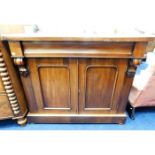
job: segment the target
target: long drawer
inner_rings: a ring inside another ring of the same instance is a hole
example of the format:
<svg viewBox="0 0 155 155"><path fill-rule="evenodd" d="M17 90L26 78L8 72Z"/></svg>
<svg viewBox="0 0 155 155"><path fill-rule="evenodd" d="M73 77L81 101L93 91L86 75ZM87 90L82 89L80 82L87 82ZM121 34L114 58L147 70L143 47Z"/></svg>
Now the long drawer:
<svg viewBox="0 0 155 155"><path fill-rule="evenodd" d="M79 57L86 57L105 58L110 58L108 57L115 58L127 58L131 57L132 53L132 50L134 46L134 44L133 42L129 42L125 43L124 42L120 43L114 42L116 43L102 42L66 42L60 42L56 41L54 42L22 42L21 44L23 48L25 58L26 57L42 57L40 58L47 57ZM12 51L16 51L13 56L17 56L19 54L18 51L20 49L17 49L19 43L13 42L10 43L10 49L11 47Z"/></svg>

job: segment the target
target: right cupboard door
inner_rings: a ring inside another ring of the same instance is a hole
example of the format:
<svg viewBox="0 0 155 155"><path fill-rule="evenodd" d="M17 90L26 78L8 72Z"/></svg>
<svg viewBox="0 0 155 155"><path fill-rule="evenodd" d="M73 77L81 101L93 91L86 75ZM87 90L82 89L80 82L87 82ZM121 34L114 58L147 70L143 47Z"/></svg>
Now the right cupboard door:
<svg viewBox="0 0 155 155"><path fill-rule="evenodd" d="M79 113L82 114L104 114L117 113L117 109L119 105L119 99L123 85L126 74L127 60L128 59L103 59L92 58L88 59L79 59Z"/></svg>

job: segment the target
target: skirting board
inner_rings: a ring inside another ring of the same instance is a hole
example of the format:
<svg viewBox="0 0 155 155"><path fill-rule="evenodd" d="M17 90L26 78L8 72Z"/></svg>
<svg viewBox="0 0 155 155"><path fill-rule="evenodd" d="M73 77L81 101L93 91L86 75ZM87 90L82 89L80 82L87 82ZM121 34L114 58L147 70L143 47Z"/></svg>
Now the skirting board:
<svg viewBox="0 0 155 155"><path fill-rule="evenodd" d="M127 116L126 113L120 114L111 114L95 115L86 115L82 114L74 115L59 115L43 114L37 114L29 113L27 117L29 123L113 123L124 124Z"/></svg>

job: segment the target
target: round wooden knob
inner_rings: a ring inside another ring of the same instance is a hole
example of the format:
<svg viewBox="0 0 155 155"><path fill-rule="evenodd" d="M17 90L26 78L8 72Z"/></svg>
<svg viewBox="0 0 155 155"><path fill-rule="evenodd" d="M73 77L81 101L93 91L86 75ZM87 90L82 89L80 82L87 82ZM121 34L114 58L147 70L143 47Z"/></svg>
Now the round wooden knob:
<svg viewBox="0 0 155 155"><path fill-rule="evenodd" d="M24 62L22 58L15 58L14 61L15 64L18 65L24 65Z"/></svg>
<svg viewBox="0 0 155 155"><path fill-rule="evenodd" d="M137 66L137 65L141 64L141 60L139 59L134 59L133 62L133 64Z"/></svg>

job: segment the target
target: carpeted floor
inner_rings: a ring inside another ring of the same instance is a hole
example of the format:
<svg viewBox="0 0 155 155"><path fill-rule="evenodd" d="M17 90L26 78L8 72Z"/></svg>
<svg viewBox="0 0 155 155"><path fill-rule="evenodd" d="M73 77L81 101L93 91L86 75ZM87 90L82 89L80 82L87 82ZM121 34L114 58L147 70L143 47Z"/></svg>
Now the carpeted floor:
<svg viewBox="0 0 155 155"><path fill-rule="evenodd" d="M124 125L112 124L28 124L24 127L19 127L21 126L17 125L15 121L9 120L4 121L0 121L0 130L155 130L155 109L139 109L136 113L136 119L134 120L129 119L131 118L127 118L127 120L125 124Z"/></svg>

